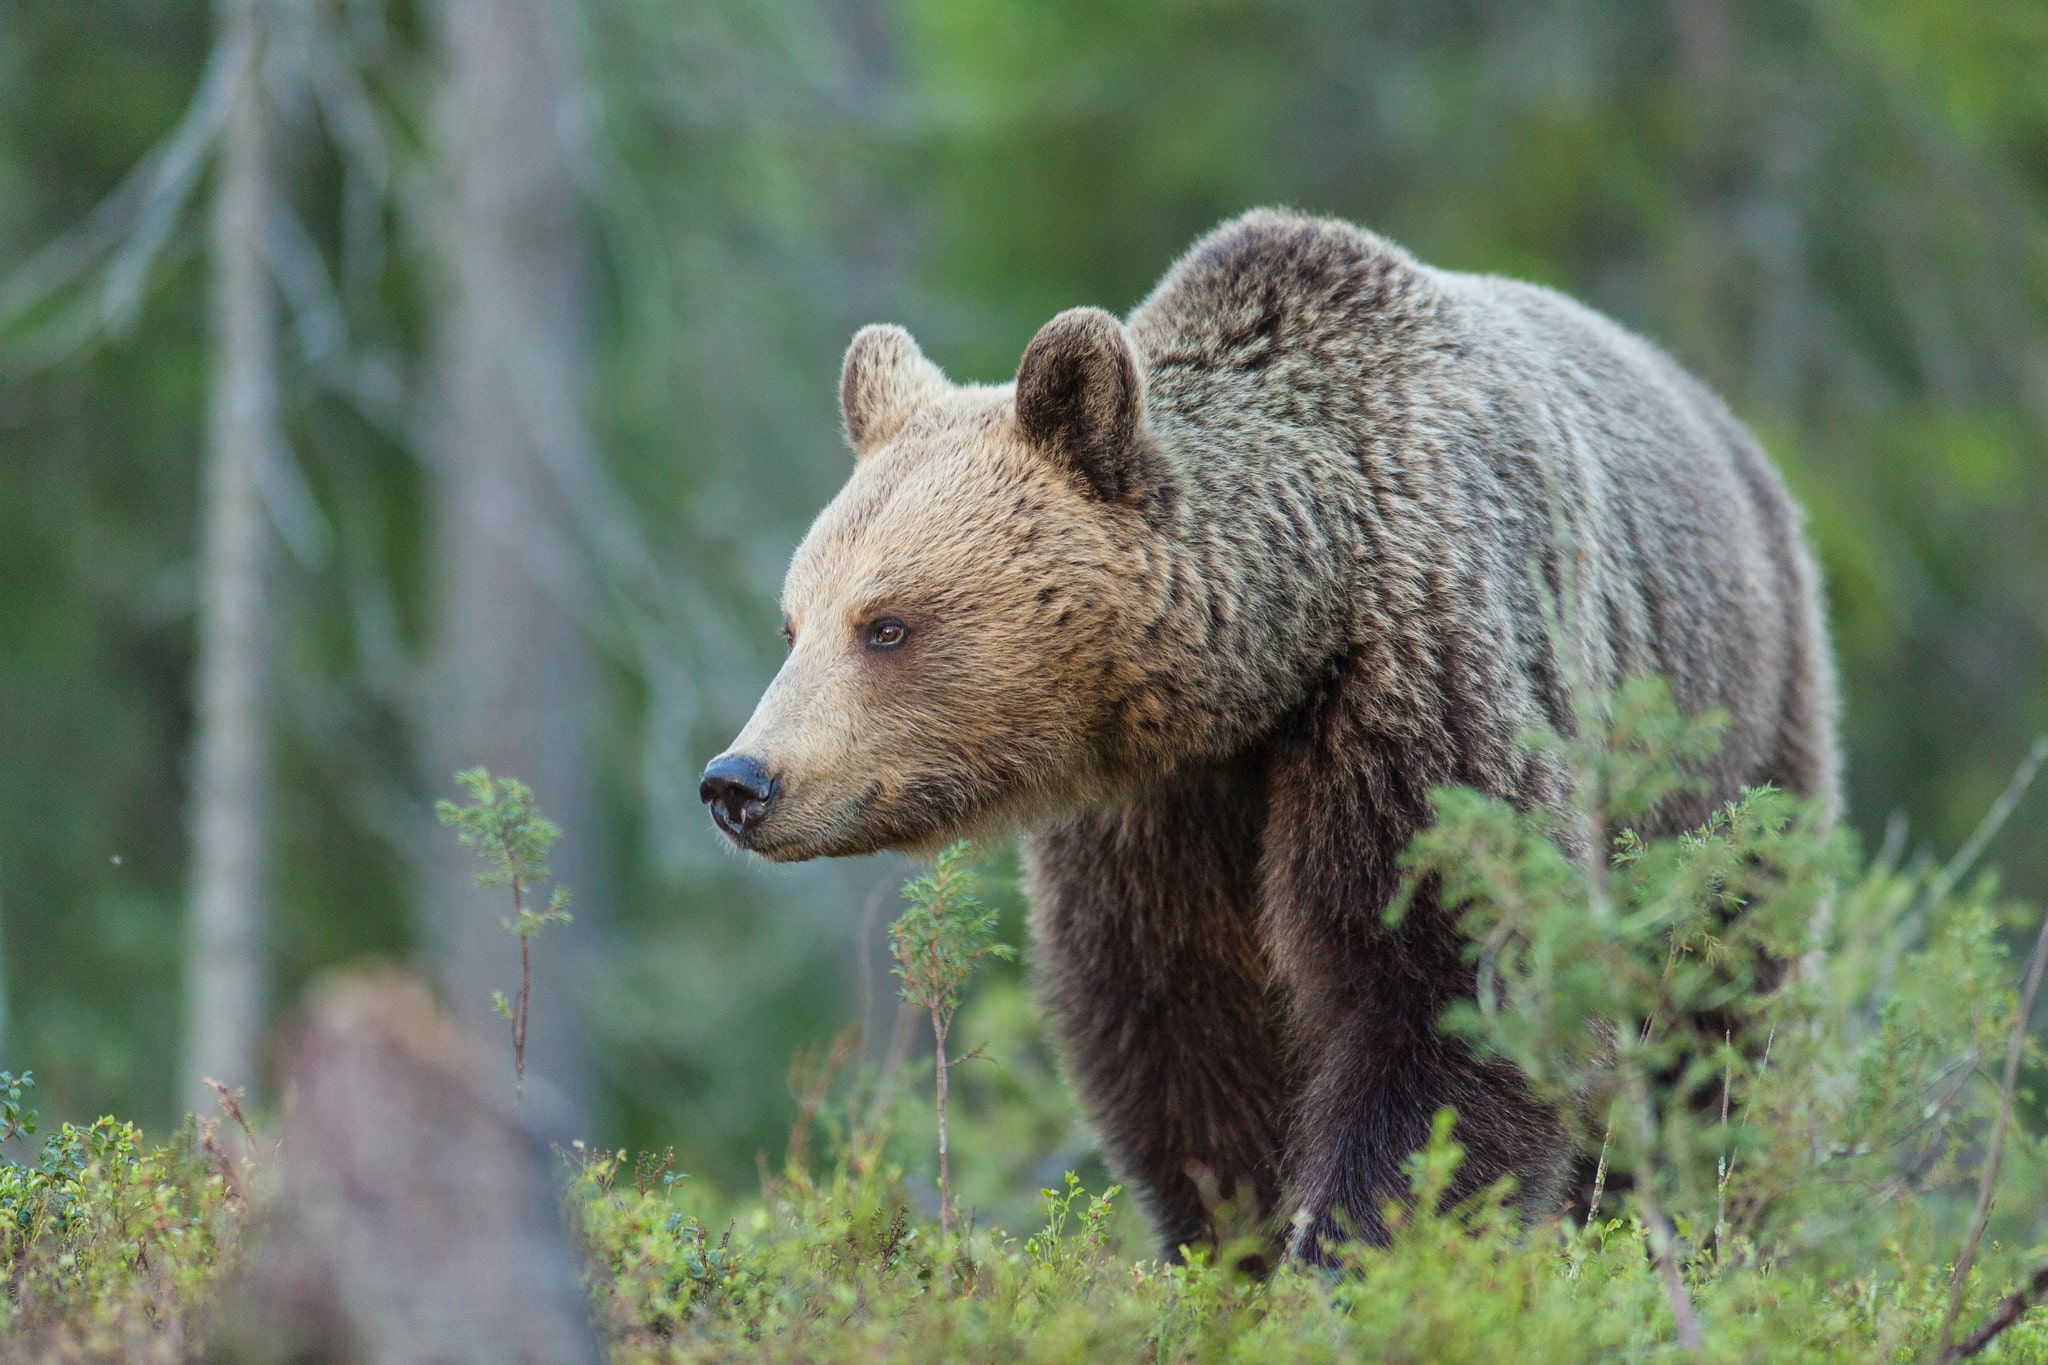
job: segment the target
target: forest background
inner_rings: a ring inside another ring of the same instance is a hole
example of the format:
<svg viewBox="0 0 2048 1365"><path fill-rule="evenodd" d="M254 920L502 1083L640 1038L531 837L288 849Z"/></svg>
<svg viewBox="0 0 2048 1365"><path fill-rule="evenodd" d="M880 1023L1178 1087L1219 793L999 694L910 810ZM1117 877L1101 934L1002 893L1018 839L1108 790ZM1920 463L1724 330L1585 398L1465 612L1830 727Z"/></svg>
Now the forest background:
<svg viewBox="0 0 2048 1365"><path fill-rule="evenodd" d="M1851 819L1867 839L1953 850L2048 719L2048 6L2013 0L1338 3L1334 0L9 0L0 19L0 1063L34 1071L46 1121L115 1112L161 1128L197 1104L202 1074L259 1087L264 1031L320 968L372 954L429 963L473 1018L516 976L516 955L431 806L472 763L523 776L567 833L553 859L578 918L541 945L532 1062L603 1144L675 1148L682 1169L741 1183L789 1124L788 1058L856 1019L879 1058L895 1013L884 936L907 865L889 860L772 870L723 855L696 802L696 773L737 727L781 655L774 598L788 552L848 468L834 405L839 348L862 322L902 321L956 379L1003 380L1042 321L1079 302L1127 310L1197 233L1249 205L1280 202L1373 226L1435 264L1553 283L1655 338L1720 389L1762 436L1806 507L1824 566L1844 686ZM1027 1195L1087 1148L1047 1080L1000 1145L1031 1157L1013 1182ZM2048 895L2048 804L2036 794L1987 855L2017 894ZM1028 1012L1006 968L978 1026L1005 1031L1009 1082L1044 1075Z"/></svg>

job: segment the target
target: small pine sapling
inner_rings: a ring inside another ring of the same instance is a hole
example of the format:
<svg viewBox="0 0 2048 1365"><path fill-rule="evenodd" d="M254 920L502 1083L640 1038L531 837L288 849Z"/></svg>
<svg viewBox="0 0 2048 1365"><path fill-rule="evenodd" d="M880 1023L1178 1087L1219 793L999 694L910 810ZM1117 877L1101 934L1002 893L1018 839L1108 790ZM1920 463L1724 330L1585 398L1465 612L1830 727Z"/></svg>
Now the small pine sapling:
<svg viewBox="0 0 2048 1365"><path fill-rule="evenodd" d="M982 958L1013 958L1015 949L996 941L998 913L985 907L977 895L968 861L970 845L962 840L939 853L932 873L907 884L903 893L910 906L892 927L892 950L903 999L927 1010L935 1039L938 1178L942 1235L950 1235L954 1225L948 1163L947 1108L949 1066L981 1054L979 1047L958 1058L948 1057L948 1038L962 988Z"/></svg>
<svg viewBox="0 0 2048 1365"><path fill-rule="evenodd" d="M461 844L474 850L484 866L474 879L478 888L510 888L514 915L500 922L519 941L520 979L515 1003L501 991L493 993L493 1008L511 1027L515 1067L515 1098L523 1099L524 1056L531 982L530 941L549 925L570 923L568 888L557 886L540 912L526 905L527 892L551 878L546 854L562 831L537 810L529 787L514 778L492 778L486 769L480 767L456 774L456 780L473 798L467 807L445 799L436 804L440 823L456 827Z"/></svg>
<svg viewBox="0 0 2048 1365"><path fill-rule="evenodd" d="M1523 810L1464 788L1432 792L1436 822L1415 838L1403 859L1410 880L1391 914L1404 913L1413 890L1431 880L1469 937L1477 987L1474 999L1452 1007L1445 1020L1453 1031L1515 1064L1565 1115L1606 1116L1600 1168L1627 1171L1682 1346L1698 1350L1705 1337L1682 1274L1681 1230L1711 1205L1719 1232L1731 1161L1727 1093L1768 1055L1774 1019L1773 964L1797 961L1849 863L1846 846L1818 809L1768 788L1750 790L1680 837L1646 842L1632 830L1663 800L1693 786L1686 767L1714 752L1725 717L1683 718L1662 681L1648 678L1583 703L1575 739L1537 741L1571 771L1579 808L1567 814Z"/></svg>

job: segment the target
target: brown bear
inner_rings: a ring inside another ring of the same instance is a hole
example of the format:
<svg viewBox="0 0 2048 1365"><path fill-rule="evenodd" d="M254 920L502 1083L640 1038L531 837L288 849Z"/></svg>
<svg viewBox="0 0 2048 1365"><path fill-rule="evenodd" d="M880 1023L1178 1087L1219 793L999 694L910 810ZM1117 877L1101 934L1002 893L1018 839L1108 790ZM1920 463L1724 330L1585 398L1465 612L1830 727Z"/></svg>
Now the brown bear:
<svg viewBox="0 0 2048 1365"><path fill-rule="evenodd" d="M1125 322L1092 307L1060 313L1032 339L1011 385L951 384L900 327L864 328L846 353L840 400L855 471L795 553L782 597L790 654L734 745L705 769L702 795L731 842L775 861L935 848L964 835L1024 830L1038 979L1074 1078L1116 1168L1142 1193L1167 1251L1213 1239L1219 1199L1297 1228L1296 1251L1316 1257L1347 1227L1373 1239L1436 1110L1453 1106L1467 1155L1455 1194L1512 1176L1529 1208L1553 1206L1573 1156L1561 1126L1510 1065L1480 1058L1436 1024L1474 975L1452 918L1425 897L1389 924L1403 847L1428 816L1430 788L1460 782L1527 807L1566 800L1563 778L1517 736L1572 726L1570 687L1662 674L1688 714L1719 706L1731 719L1699 795L1661 812L1661 833L1760 783L1836 804L1835 692L1814 568L1794 505L1753 438L1705 387L1648 343L1550 289L1426 267L1386 240L1342 223L1261 210L1227 223L1195 245ZM1561 630L1546 603L1575 603Z"/></svg>

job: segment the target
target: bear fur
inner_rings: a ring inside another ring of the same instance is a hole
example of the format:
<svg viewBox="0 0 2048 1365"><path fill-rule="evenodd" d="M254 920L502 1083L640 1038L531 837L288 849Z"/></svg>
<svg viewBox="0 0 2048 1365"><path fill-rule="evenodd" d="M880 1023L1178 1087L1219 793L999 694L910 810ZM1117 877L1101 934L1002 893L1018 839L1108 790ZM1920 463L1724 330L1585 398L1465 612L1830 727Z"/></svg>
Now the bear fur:
<svg viewBox="0 0 2048 1365"><path fill-rule="evenodd" d="M1795 507L1755 441L1708 390L1650 344L1550 289L1426 267L1389 242L1343 223L1261 210L1198 241L1124 323L1094 308L1061 313L1032 340L1012 386L953 385L898 327L865 328L847 354L840 397L856 471L795 553L783 599L792 653L734 746L707 771L705 797L732 841L776 860L937 847L958 836L1023 828L1038 983L1078 1089L1118 1172L1141 1193L1167 1250L1218 1239L1218 1209L1296 1228L1296 1250L1316 1257L1347 1228L1374 1239L1438 1108L1455 1107L1466 1158L1453 1197L1511 1175L1530 1208L1554 1206L1573 1155L1562 1127L1509 1064L1480 1058L1436 1024L1474 979L1453 919L1423 893L1396 924L1383 917L1433 787L1461 782L1528 808L1569 799L1555 764L1516 743L1530 729L1573 727L1572 689L1661 674L1685 713L1723 708L1730 724L1696 794L1667 803L1646 835L1687 828L1744 787L1766 783L1837 806L1836 697L1816 577ZM725 770L756 774L735 788L713 782Z"/></svg>

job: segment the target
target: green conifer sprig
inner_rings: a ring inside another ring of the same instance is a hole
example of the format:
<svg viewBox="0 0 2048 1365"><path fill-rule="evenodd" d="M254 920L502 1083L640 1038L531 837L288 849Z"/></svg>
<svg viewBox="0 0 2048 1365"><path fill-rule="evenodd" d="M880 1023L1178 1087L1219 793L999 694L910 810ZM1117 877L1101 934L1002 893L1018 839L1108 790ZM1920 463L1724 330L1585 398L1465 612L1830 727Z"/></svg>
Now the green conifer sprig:
<svg viewBox="0 0 2048 1365"><path fill-rule="evenodd" d="M483 766L457 773L456 780L473 799L467 806L443 799L435 807L441 823L456 828L460 842L475 852L483 866L473 879L479 889L510 888L514 913L500 924L519 941L520 979L516 1000L509 1000L503 991L493 992L493 1008L511 1027L514 1045L515 1094L523 1097L524 1056L531 985L530 943L546 926L570 923L568 889L557 885L541 911L526 905L526 892L552 877L547 861L548 851L561 834L560 828L540 814L529 787L515 778L493 778Z"/></svg>
<svg viewBox="0 0 2048 1365"><path fill-rule="evenodd" d="M997 940L998 913L986 907L977 895L969 859L971 846L963 840L940 852L932 872L907 884L903 893L910 906L892 927L892 949L903 998L927 1011L935 1039L937 1131L941 1232L950 1233L955 1223L950 1189L947 1123L948 1076L950 1065L981 1055L978 1048L956 1059L948 1055L948 1041L961 990L981 960L1014 958L1015 949Z"/></svg>

